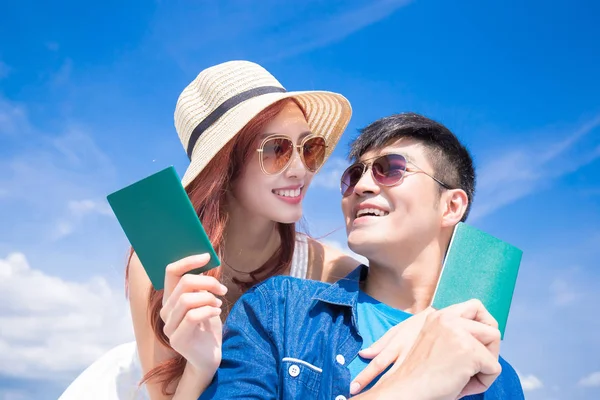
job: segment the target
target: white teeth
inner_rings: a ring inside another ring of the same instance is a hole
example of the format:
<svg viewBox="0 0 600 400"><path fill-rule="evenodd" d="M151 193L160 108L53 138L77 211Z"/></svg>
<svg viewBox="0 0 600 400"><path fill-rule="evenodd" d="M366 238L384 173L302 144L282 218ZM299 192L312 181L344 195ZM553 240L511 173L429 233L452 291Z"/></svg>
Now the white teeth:
<svg viewBox="0 0 600 400"><path fill-rule="evenodd" d="M287 197L296 197L300 196L301 190L301 188L293 190L274 190L274 193L280 196Z"/></svg>
<svg viewBox="0 0 600 400"><path fill-rule="evenodd" d="M366 208L358 211L356 215L356 219L364 215L368 215L383 216L388 215L388 212L373 208Z"/></svg>

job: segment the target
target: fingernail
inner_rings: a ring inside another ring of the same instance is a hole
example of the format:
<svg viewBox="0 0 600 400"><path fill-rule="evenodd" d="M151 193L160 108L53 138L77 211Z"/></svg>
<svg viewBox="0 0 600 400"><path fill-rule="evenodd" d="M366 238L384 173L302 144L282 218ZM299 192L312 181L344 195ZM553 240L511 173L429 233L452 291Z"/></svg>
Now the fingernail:
<svg viewBox="0 0 600 400"><path fill-rule="evenodd" d="M371 349L370 348L366 348L359 351L360 356L361 355L367 354L369 353Z"/></svg>
<svg viewBox="0 0 600 400"><path fill-rule="evenodd" d="M222 304L222 300L217 298L216 300L218 308L219 306L220 308Z"/></svg>
<svg viewBox="0 0 600 400"><path fill-rule="evenodd" d="M352 382L350 386L350 394L354 395L355 394L359 392L360 388L360 384L357 382Z"/></svg>
<svg viewBox="0 0 600 400"><path fill-rule="evenodd" d="M229 289L225 286L221 284L221 290L223 294L226 294L228 290Z"/></svg>

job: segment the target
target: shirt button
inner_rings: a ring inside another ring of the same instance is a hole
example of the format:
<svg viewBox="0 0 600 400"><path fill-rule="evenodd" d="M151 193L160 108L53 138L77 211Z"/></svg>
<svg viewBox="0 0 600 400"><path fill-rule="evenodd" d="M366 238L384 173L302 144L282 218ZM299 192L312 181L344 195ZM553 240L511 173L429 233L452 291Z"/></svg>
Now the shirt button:
<svg viewBox="0 0 600 400"><path fill-rule="evenodd" d="M288 370L289 374L293 377L297 377L298 376L300 372L300 368L296 365L291 365Z"/></svg>
<svg viewBox="0 0 600 400"><path fill-rule="evenodd" d="M344 365L345 363L345 359L343 355L339 354L336 356L336 360L339 364Z"/></svg>
<svg viewBox="0 0 600 400"><path fill-rule="evenodd" d="M347 400L345 396L341 395L339 395L334 399L337 400Z"/></svg>

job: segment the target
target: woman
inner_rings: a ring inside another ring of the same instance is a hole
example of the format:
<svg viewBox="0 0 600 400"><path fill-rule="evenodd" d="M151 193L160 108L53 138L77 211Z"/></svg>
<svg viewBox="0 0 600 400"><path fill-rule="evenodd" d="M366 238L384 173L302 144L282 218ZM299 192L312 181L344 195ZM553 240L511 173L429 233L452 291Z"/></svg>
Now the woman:
<svg viewBox="0 0 600 400"><path fill-rule="evenodd" d="M110 387L114 394L104 398L122 399L143 396L146 388L152 399L193 398L210 382L219 364L222 324L232 304L251 286L277 274L287 274L301 278L333 281L342 277L358 265L357 261L296 232L295 224L302 217L302 200L313 177L332 152L352 116L350 104L342 95L328 92L287 92L275 78L258 64L242 61L232 61L203 70L184 90L178 100L175 112L175 127L191 161L182 182L221 260L221 266L201 276L184 273L209 262L205 255L192 256L167 266L164 292L154 290L137 256L132 252L127 268L127 280L137 348L130 344L113 351L109 363L97 362L79 377L62 397L75 399L78 388L85 390L86 398L97 391L80 382L94 381L93 386ZM104 366L118 364L121 372L109 373ZM141 376L132 380L141 369L144 383L141 391L136 389ZM104 371L105 376L101 377L91 371Z"/></svg>

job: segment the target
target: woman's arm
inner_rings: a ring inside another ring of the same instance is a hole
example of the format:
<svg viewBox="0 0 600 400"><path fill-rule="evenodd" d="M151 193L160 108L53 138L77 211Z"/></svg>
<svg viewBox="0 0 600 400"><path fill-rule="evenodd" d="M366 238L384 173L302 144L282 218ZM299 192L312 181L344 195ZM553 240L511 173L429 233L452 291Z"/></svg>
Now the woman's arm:
<svg viewBox="0 0 600 400"><path fill-rule="evenodd" d="M130 306L141 365L144 374L166 361L182 355L186 363L182 376L172 381L167 388L167 392L175 395L164 395L161 383L147 382L146 386L152 400L175 399L197 399L202 392L210 383L219 364L221 357L222 325L220 320L221 304L216 295L225 295L227 289L212 277L185 273L203 266L210 260L208 255L191 256L178 261L166 267L163 303L158 317L164 321L164 331L173 348L166 347L158 340L152 327L148 300L151 284L138 258L134 255L131 260L129 274Z"/></svg>
<svg viewBox="0 0 600 400"><path fill-rule="evenodd" d="M150 313L148 300L151 287L151 283L137 255L134 253L130 259L129 268L128 284L129 292L129 300L134 332L143 373L145 376L152 368L165 361L174 358L177 354L174 350L167 348L160 343L156 337L150 322ZM161 385L156 383L147 383L146 386L152 400L170 399L173 396L166 396L162 394ZM173 393L173 388L169 391Z"/></svg>
<svg viewBox="0 0 600 400"><path fill-rule="evenodd" d="M329 283L333 283L343 278L360 265L360 262L337 248L309 238L309 245L310 251L308 275L308 279L318 280Z"/></svg>

